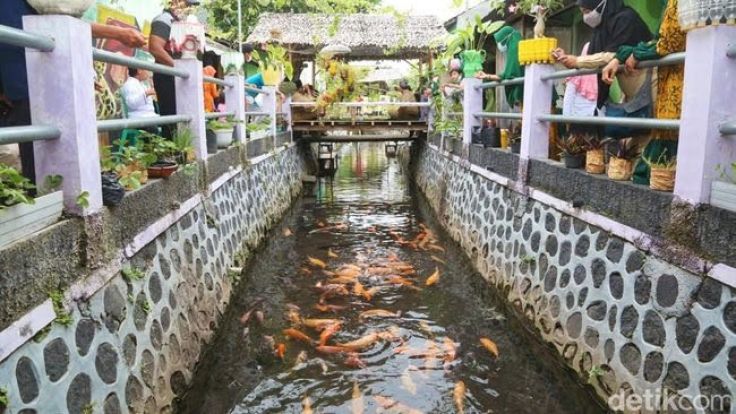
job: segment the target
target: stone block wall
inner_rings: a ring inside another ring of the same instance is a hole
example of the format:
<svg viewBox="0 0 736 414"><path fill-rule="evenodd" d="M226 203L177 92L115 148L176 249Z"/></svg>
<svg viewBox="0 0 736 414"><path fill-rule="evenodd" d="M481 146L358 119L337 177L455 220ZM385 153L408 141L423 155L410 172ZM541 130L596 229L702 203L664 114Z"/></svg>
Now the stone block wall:
<svg viewBox="0 0 736 414"><path fill-rule="evenodd" d="M410 158L414 179L448 232L465 250L481 274L501 292L516 313L532 327L584 381L590 381L600 398L607 402L611 395L668 391L685 397L684 403L700 395L732 397L736 390L736 291L716 280L681 269L597 227L489 180L424 144L419 144Z"/></svg>
<svg viewBox="0 0 736 414"><path fill-rule="evenodd" d="M114 268L112 278L91 296L76 298L70 311L71 320L67 326L55 322L33 340L29 341L0 363L0 387L6 391L10 402L7 413L147 413L172 412L172 400L190 384L193 368L204 345L210 340L229 301L233 282L227 270L255 248L300 192L303 163L297 147L291 147L236 174L146 246Z"/></svg>

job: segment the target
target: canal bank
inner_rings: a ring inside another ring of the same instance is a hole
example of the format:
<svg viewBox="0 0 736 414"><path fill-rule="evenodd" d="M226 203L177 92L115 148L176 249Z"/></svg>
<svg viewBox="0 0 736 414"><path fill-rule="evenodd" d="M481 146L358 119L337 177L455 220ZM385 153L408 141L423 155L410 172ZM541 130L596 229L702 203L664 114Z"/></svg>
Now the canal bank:
<svg viewBox="0 0 736 414"><path fill-rule="evenodd" d="M611 396L658 395L656 404L664 393L677 396L681 408L692 407L693 401L705 396L705 402L724 401L720 408L708 412L729 412L736 379L736 305L733 288L719 281L712 265L703 265L705 258L689 252L674 254L667 250L677 244L631 228L627 224L590 211L588 206L621 204L621 200L606 200L610 193L592 193L584 200L560 200L541 190L509 178L517 176L517 170L486 169L428 144L417 144L411 154L404 150L402 157L419 189L424 193L443 227L471 258L473 265L488 282L495 285L515 311L581 378L589 379L601 400L612 402ZM649 226L667 227L668 223L657 209L652 212L640 210L639 220L649 220ZM566 187L562 171L545 178L559 187ZM720 243L734 236L715 236L709 243ZM510 153L489 161L515 158ZM686 271L699 265L702 272ZM572 179L567 186L580 184ZM643 200L631 199L635 206ZM697 226L700 221L681 226Z"/></svg>

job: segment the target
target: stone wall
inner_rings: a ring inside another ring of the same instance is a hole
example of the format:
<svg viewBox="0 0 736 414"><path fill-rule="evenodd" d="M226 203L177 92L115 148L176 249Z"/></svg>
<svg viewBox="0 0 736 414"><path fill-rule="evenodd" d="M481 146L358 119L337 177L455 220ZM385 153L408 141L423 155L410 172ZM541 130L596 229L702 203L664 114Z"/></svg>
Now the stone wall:
<svg viewBox="0 0 736 414"><path fill-rule="evenodd" d="M496 183L424 144L418 144L412 155L412 172L419 189L424 193L446 229L468 254L479 272L501 292L521 318L527 321L534 329L585 382L589 380L603 401L615 394L671 391L690 398L701 395L732 395L736 390L736 304L734 290L713 279L683 270L597 227Z"/></svg>
<svg viewBox="0 0 736 414"><path fill-rule="evenodd" d="M303 162L296 147L291 147L254 165L246 167L206 197L161 234L119 265L107 283L89 297L76 297L70 312L71 320L67 326L57 323L25 344L0 363L0 386L7 392L10 402L7 413L148 413L171 412L173 399L187 387L202 347L209 341L230 298L232 282L228 269L235 264L242 265L243 258L261 241L269 227L278 220L300 191Z"/></svg>

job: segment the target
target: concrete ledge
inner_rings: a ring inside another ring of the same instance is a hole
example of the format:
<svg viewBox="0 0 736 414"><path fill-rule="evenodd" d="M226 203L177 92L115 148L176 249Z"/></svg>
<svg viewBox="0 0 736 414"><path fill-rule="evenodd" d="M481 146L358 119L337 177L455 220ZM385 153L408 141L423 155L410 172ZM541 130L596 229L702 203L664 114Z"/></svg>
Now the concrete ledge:
<svg viewBox="0 0 736 414"><path fill-rule="evenodd" d="M210 184L229 171L231 167L238 167L241 163L241 146L234 146L229 148L218 151L216 154L211 154L207 160L207 183Z"/></svg>
<svg viewBox="0 0 736 414"><path fill-rule="evenodd" d="M591 175L582 170L564 168L561 164L552 161L530 160L529 171L529 186L541 189L558 198L570 201L576 206L598 213L656 237L662 237L665 224L669 222L670 208L673 198L672 194L654 191L646 187L627 182L612 181L604 175Z"/></svg>
<svg viewBox="0 0 736 414"><path fill-rule="evenodd" d="M480 145L471 145L469 152L469 158L471 163L487 170L511 179L515 181L517 177L519 165L519 154L514 154L507 150L496 148L484 148Z"/></svg>
<svg viewBox="0 0 736 414"><path fill-rule="evenodd" d="M273 143L273 137L267 137L261 139L253 140L249 140L246 145L248 158L252 158L257 157L264 154L268 152L272 149Z"/></svg>
<svg viewBox="0 0 736 414"><path fill-rule="evenodd" d="M12 244L0 251L0 304L0 331L5 329L14 321L48 299L49 292L68 286L76 280L84 263L82 248L84 244L84 226L80 219L72 219L59 222L35 234L31 237Z"/></svg>
<svg viewBox="0 0 736 414"><path fill-rule="evenodd" d="M728 265L732 267L736 267L736 213L716 207L710 206L704 206L698 211L697 230L697 239L699 243L701 251L710 256L711 258Z"/></svg>

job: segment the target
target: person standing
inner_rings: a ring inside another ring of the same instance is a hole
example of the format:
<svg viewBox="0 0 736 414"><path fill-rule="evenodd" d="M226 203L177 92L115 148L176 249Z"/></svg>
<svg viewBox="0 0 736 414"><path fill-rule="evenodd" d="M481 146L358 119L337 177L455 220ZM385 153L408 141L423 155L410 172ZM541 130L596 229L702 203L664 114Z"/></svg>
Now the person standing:
<svg viewBox="0 0 736 414"><path fill-rule="evenodd" d="M256 75L260 72L260 68L258 63L253 57L253 53L254 49L252 45L248 44L244 44L242 49L244 57L244 73L245 79Z"/></svg>
<svg viewBox="0 0 736 414"><path fill-rule="evenodd" d="M197 0L171 0L170 7L154 18L151 27L151 32L149 38L149 51L154 57L156 63L167 66L174 67L174 62L170 42L171 29L174 22L180 21L184 16L184 12L187 7L199 4ZM176 101L175 80L173 76L158 73L154 73L153 79L159 105L160 114L163 116L176 114ZM168 138L172 137L171 127L163 127L163 135Z"/></svg>
<svg viewBox="0 0 736 414"><path fill-rule="evenodd" d="M25 53L25 49L0 43L0 82L3 86L3 100L9 104L10 108L1 124L8 126L22 126L31 124L31 118ZM114 39L130 47L137 48L145 45L145 38L136 29L118 27L95 23L91 23L92 37ZM22 17L26 15L36 15L36 11L24 0L1 0L0 5L0 24L17 29L23 30ZM35 171L33 147L33 142L19 144L22 169L22 174L35 184ZM59 102L60 106L67 103Z"/></svg>
<svg viewBox="0 0 736 414"><path fill-rule="evenodd" d="M216 107L215 104L216 99L219 97L219 93L217 85L213 83L205 82L203 86L204 92L204 106L206 112L214 112ZM215 77L216 73L216 70L213 66L209 65L203 68L203 72L204 76L211 77Z"/></svg>

